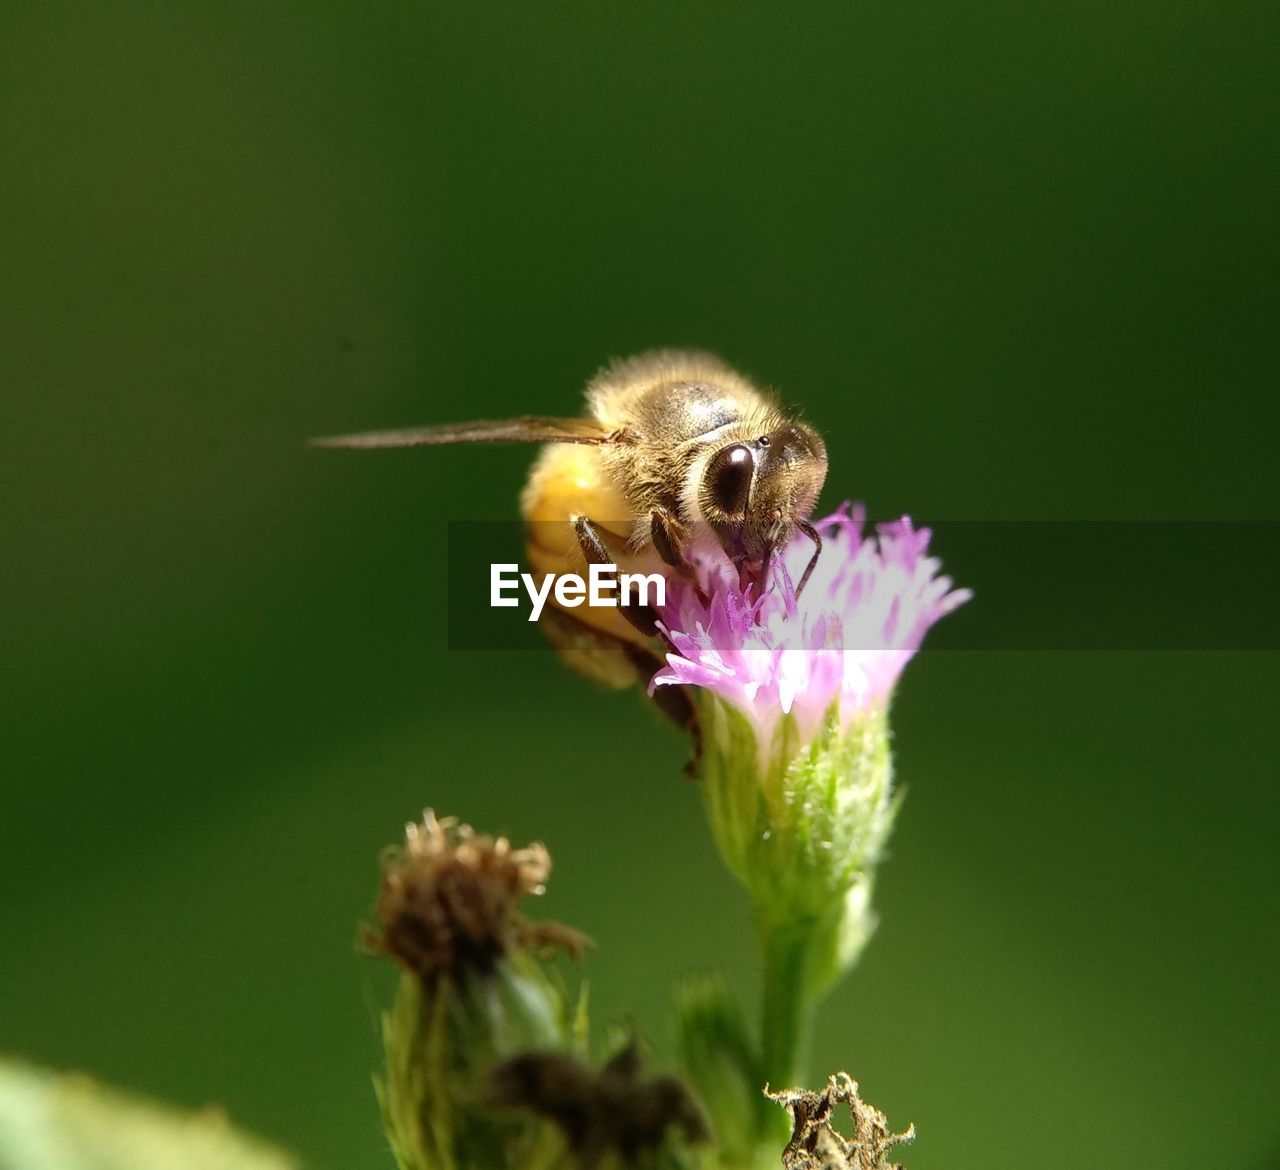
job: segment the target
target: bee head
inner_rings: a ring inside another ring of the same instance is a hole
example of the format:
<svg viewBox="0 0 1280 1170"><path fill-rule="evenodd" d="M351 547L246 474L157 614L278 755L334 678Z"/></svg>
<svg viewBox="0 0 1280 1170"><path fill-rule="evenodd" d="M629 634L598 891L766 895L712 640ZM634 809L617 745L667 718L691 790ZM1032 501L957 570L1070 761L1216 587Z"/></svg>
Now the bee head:
<svg viewBox="0 0 1280 1170"><path fill-rule="evenodd" d="M801 422L788 421L753 439L734 442L719 449L705 464L698 500L703 517L728 556L746 577L760 579L774 550L785 546L800 527L811 532L807 522L825 480L827 464L826 448L816 431Z"/></svg>

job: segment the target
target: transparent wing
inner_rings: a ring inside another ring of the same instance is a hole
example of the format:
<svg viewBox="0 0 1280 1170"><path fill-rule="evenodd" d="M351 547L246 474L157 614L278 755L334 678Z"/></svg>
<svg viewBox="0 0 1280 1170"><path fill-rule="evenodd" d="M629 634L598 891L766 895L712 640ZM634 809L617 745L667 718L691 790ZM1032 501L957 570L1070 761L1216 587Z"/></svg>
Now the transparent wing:
<svg viewBox="0 0 1280 1170"><path fill-rule="evenodd" d="M557 443L602 444L618 440L619 436L594 419L523 416L504 420L477 421L435 426L368 432L312 439L311 446L364 449L406 447L468 443Z"/></svg>

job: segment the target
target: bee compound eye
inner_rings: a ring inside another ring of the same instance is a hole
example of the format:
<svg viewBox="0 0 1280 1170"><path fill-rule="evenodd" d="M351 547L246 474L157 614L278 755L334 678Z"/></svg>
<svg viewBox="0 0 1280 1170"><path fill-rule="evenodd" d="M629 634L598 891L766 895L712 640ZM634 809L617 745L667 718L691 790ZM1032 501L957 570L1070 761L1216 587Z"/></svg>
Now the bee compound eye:
<svg viewBox="0 0 1280 1170"><path fill-rule="evenodd" d="M746 513L755 466L754 457L749 447L742 444L734 444L719 451L711 460L706 471L705 482L711 501L719 511L730 515L740 515Z"/></svg>

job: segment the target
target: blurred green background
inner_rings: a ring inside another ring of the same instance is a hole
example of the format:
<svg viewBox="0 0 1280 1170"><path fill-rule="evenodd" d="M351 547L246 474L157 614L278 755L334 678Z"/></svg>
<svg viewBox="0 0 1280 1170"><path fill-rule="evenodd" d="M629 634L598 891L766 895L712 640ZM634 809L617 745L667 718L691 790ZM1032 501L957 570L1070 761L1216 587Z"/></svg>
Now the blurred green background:
<svg viewBox="0 0 1280 1170"><path fill-rule="evenodd" d="M309 434L519 412L576 413L582 383L604 359L664 343L708 346L802 404L832 451L827 503L852 494L874 511L957 519L1276 519L1278 173L1274 6L1177 2L840 4L4 3L0 4L0 948L0 1047L191 1105L220 1101L238 1121L297 1149L319 1170L388 1166L370 1083L389 974L355 952L355 926L377 889L377 850L426 804L552 847L557 870L542 909L597 938L587 965L596 1021L633 1017L664 1047L669 986L682 972L725 964L748 997L757 980L742 901L712 855L681 744L629 694L598 693L543 654L447 653L443 606L446 521L509 517L531 452L505 448L347 456L304 450ZM927 652L908 669L895 710L899 772L911 790L878 891L883 924L859 971L823 1006L812 1071L848 1067L894 1122L918 1124L910 1167L1277 1166L1277 682L1273 653Z"/></svg>

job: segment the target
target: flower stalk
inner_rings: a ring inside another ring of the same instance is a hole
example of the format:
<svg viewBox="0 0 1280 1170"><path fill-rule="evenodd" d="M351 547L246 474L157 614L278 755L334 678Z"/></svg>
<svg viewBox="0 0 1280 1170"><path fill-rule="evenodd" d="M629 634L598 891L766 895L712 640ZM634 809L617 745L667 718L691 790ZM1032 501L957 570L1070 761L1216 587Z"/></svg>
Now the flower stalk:
<svg viewBox="0 0 1280 1170"><path fill-rule="evenodd" d="M864 536L862 511L843 508L817 525L825 549L802 597L791 584L804 569L808 550L794 543L783 552L764 592L740 584L731 566L711 559L700 564L699 588L678 584L659 624L670 645L666 666L653 678L652 689L676 684L692 691L703 736L698 768L711 834L727 867L747 890L755 920L763 971L760 1043L762 1072L772 1083L793 1083L800 1075L814 1011L823 994L855 963L876 925L870 902L874 881L896 814L888 714L895 683L932 624L969 598L967 591L953 589L928 551L929 533L902 520Z"/></svg>

